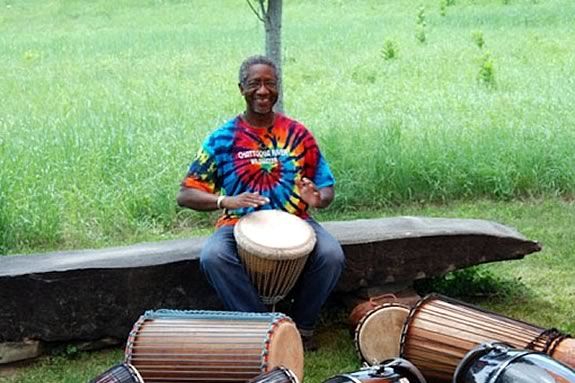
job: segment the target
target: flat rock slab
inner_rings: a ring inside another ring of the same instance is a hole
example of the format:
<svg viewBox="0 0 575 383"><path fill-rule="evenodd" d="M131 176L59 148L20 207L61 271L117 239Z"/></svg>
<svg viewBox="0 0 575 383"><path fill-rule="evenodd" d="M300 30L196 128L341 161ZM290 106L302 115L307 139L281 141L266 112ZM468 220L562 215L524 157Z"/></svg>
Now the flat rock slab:
<svg viewBox="0 0 575 383"><path fill-rule="evenodd" d="M147 243L123 247L0 257L0 342L17 342L26 339L49 341L93 340L110 337L121 339L126 338L133 324L144 311L163 308L186 309L222 309L217 297L199 270L198 256L206 237L196 237L189 239ZM493 222L481 220L410 217L389 218L335 222L327 222L323 225L341 242L347 257L346 269L335 292L351 292L357 289L395 283L410 283L415 279L442 275L453 270L481 263L520 258L541 249L539 243L527 239L514 229Z"/></svg>

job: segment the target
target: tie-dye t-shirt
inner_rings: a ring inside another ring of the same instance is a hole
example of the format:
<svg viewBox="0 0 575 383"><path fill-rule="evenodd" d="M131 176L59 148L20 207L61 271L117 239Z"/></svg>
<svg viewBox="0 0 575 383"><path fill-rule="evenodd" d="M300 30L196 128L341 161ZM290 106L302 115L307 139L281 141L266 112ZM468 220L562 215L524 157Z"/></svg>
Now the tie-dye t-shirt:
<svg viewBox="0 0 575 383"><path fill-rule="evenodd" d="M233 224L243 215L258 209L276 209L283 210L303 218L308 218L307 205L301 198L295 181L305 177L313 181L318 188L332 186L335 182L333 175L327 163L322 155L312 134L300 123L280 114L276 114L273 126L269 128L252 127L240 116L229 121L208 136L189 168L188 173L181 186L198 189L211 193L219 193L229 196L234 196L246 192L256 192L269 198L271 202L259 208L244 208L226 211L218 221L217 226Z"/></svg>

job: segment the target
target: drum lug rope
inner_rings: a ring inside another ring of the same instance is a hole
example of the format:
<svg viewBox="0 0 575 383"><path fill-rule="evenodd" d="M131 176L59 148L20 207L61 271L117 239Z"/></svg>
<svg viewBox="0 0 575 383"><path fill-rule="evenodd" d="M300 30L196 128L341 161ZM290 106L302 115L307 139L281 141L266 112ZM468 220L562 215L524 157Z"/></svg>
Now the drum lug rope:
<svg viewBox="0 0 575 383"><path fill-rule="evenodd" d="M133 326L132 329L129 334L128 340L126 344L125 353L126 356L125 361L126 363L131 364L132 360L132 355L135 338L145 320L146 320L145 315L142 315L136 322Z"/></svg>
<svg viewBox="0 0 575 383"><path fill-rule="evenodd" d="M535 344L540 340L545 340L545 345L541 351L547 354L552 354L556 347L561 341L570 335L563 333L555 328L551 328L543 331L536 337L527 345L526 344L526 349L531 350L535 350Z"/></svg>

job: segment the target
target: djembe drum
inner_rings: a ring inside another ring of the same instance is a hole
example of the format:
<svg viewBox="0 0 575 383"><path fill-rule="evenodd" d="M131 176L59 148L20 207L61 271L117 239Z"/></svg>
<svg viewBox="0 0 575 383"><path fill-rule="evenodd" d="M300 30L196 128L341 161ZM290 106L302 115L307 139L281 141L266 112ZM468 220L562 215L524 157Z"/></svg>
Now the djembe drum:
<svg viewBox="0 0 575 383"><path fill-rule="evenodd" d="M248 383L300 383L297 377L292 371L287 368L279 366L280 367L276 367L270 371L263 373L248 381Z"/></svg>
<svg viewBox="0 0 575 383"><path fill-rule="evenodd" d="M528 323L512 319L447 297L431 294L420 301L410 312L402 330L400 350L400 356L413 362L426 377L431 380L450 381L457 366L467 352L482 343L492 341L503 342L520 349L530 349L543 352L569 365L573 362L573 340L555 330L546 330Z"/></svg>
<svg viewBox="0 0 575 383"><path fill-rule="evenodd" d="M126 363L122 363L115 366L107 370L103 373L97 377L90 381L90 383L144 383L144 381L139 373L135 367L131 365Z"/></svg>
<svg viewBox="0 0 575 383"><path fill-rule="evenodd" d="M257 313L202 311L157 310L145 312L133 326L126 346L125 361L136 367L146 383L189 382L244 382L277 366L286 366L301 380L303 375L303 348L299 332L291 319L280 313Z"/></svg>
<svg viewBox="0 0 575 383"><path fill-rule="evenodd" d="M364 368L358 371L349 373L336 375L322 383L426 383L425 379L413 364L401 358L396 358L381 365L376 365Z"/></svg>
<svg viewBox="0 0 575 383"><path fill-rule="evenodd" d="M485 343L471 350L463 359L456 369L453 379L453 383L575 383L575 371L545 354L541 352L515 349L502 343Z"/></svg>
<svg viewBox="0 0 575 383"><path fill-rule="evenodd" d="M410 311L410 306L397 303L387 303L368 312L359 322L356 328L354 340L356 349L358 354L361 359L370 365L374 365L390 359L397 358L400 353L400 343L401 335L404 323L407 318Z"/></svg>
<svg viewBox="0 0 575 383"><path fill-rule="evenodd" d="M244 216L235 224L234 233L239 255L251 279L265 304L272 305L283 299L295 284L306 263L307 257L315 246L316 238L314 230L308 223L296 216L279 210L261 210Z"/></svg>

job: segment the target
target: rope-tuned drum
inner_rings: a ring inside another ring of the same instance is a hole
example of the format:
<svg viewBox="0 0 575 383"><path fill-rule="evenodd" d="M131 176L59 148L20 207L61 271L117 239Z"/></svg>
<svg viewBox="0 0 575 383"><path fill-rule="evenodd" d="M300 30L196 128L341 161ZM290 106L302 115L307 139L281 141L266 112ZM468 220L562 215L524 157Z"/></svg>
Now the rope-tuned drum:
<svg viewBox="0 0 575 383"><path fill-rule="evenodd" d="M573 346L572 339L555 331L548 330L492 312L449 298L433 294L422 299L410 312L404 324L401 337L400 356L409 360L429 379L436 379L442 381L450 381L457 366L467 352L484 342L504 342L515 348L523 349L527 348L546 353L569 365L573 362Z"/></svg>
<svg viewBox="0 0 575 383"><path fill-rule="evenodd" d="M286 366L301 380L303 375L303 348L299 332L291 319L283 314L277 313L254 313L203 311L156 310L147 312L134 324L126 346L125 361L136 367L146 383L189 382L244 382L277 366Z"/></svg>
<svg viewBox="0 0 575 383"><path fill-rule="evenodd" d="M363 317L359 322L355 330L355 346L360 358L370 365L375 365L381 363L386 360L397 358L400 353L400 339L404 323L410 311L410 307L406 305L398 303L386 303L368 312Z"/></svg>
<svg viewBox="0 0 575 383"><path fill-rule="evenodd" d="M265 304L274 304L283 299L295 284L306 263L308 255L312 252L316 242L315 233L311 225L294 215L278 210L261 210L244 216L235 224L234 233L239 255L251 279Z"/></svg>

